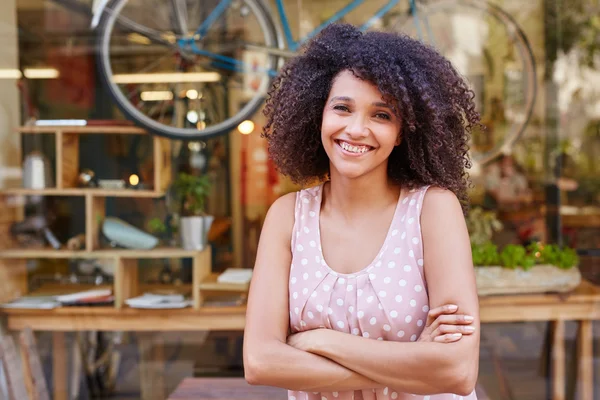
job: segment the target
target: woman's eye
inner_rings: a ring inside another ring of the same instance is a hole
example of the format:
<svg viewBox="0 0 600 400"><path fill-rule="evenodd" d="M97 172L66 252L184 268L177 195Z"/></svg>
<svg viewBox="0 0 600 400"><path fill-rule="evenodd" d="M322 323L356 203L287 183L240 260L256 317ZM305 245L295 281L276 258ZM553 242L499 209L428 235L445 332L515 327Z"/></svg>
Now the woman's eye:
<svg viewBox="0 0 600 400"><path fill-rule="evenodd" d="M338 110L346 112L349 112L349 108L347 106L343 105L336 105L332 108L334 108L334 110Z"/></svg>
<svg viewBox="0 0 600 400"><path fill-rule="evenodd" d="M378 113L377 112L376 117L381 119L390 120L391 118L388 114L384 113Z"/></svg>

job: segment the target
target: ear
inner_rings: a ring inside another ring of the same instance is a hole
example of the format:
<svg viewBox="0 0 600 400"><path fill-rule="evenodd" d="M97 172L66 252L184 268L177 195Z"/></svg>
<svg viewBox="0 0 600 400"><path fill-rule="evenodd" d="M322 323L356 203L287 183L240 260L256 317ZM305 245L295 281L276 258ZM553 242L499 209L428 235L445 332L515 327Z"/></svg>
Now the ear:
<svg viewBox="0 0 600 400"><path fill-rule="evenodd" d="M402 137L401 133L399 133L397 138L395 142L395 146L399 146L400 145L402 141Z"/></svg>

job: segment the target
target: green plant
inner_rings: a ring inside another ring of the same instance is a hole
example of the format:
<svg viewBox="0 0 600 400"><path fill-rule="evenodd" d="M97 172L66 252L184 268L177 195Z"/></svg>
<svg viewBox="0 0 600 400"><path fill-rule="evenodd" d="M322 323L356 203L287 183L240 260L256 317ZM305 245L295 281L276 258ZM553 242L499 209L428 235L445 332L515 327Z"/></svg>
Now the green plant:
<svg viewBox="0 0 600 400"><path fill-rule="evenodd" d="M176 197L181 204L181 211L183 216L197 216L205 214L206 199L210 193L211 185L210 179L207 175L197 176L184 173L180 173L177 178L173 183Z"/></svg>
<svg viewBox="0 0 600 400"><path fill-rule="evenodd" d="M147 227L149 231L155 234L159 235L163 234L167 232L167 228L164 222L160 219L156 217L148 221Z"/></svg>
<svg viewBox="0 0 600 400"><path fill-rule="evenodd" d="M472 253L473 261L474 265L482 266L499 265L499 255L498 250L496 245L491 242L487 242L480 245L472 245Z"/></svg>
<svg viewBox="0 0 600 400"><path fill-rule="evenodd" d="M468 214L466 221L471 243L473 245L482 245L490 241L491 241L493 233L501 230L503 226L501 222L498 220L496 212L492 211L486 211L480 207L473 207Z"/></svg>
<svg viewBox="0 0 600 400"><path fill-rule="evenodd" d="M538 263L543 264L551 264L563 269L567 269L579 263L579 257L574 249L567 247L562 249L556 245L544 245L537 243L529 245L528 250L535 255Z"/></svg>
<svg viewBox="0 0 600 400"><path fill-rule="evenodd" d="M535 255L529 254L523 246L510 244L504 247L500 254L501 265L507 268L513 269L517 267L521 267L525 270L527 270L534 266L536 262Z"/></svg>
<svg viewBox="0 0 600 400"><path fill-rule="evenodd" d="M579 259L575 250L568 247L561 248L556 245L546 245L539 243L533 243L526 247L519 245L510 244L506 246L500 251L492 242L489 241L482 244L472 244L472 252L473 264L476 266L492 266L499 265L507 268L514 269L518 267L528 270L537 264L543 264L552 265L564 269L568 269L578 265Z"/></svg>

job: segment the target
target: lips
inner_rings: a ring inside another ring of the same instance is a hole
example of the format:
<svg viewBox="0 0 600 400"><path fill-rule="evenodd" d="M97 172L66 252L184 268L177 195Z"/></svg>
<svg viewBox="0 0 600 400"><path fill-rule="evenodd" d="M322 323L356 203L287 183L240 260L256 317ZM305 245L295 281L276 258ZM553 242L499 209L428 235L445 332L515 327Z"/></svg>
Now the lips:
<svg viewBox="0 0 600 400"><path fill-rule="evenodd" d="M361 144L352 143L342 140L337 139L335 141L338 146L346 152L352 154L359 155L364 154L374 149L372 146Z"/></svg>

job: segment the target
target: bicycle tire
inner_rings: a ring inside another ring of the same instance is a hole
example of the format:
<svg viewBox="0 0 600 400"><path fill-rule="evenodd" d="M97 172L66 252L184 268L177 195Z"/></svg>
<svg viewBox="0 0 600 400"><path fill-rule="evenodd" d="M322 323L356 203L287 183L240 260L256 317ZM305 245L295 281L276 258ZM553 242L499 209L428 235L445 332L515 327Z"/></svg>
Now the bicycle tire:
<svg viewBox="0 0 600 400"><path fill-rule="evenodd" d="M228 118L214 125L201 130L194 128L179 128L163 124L147 116L138 110L121 92L117 85L111 80L112 72L109 53L110 38L120 11L129 0L112 0L107 6L100 20L96 37L97 63L103 85L118 108L124 115L128 119L138 126L154 134L171 139L182 140L198 140L205 139L226 134L237 127L240 123L254 115L263 104L266 98L265 94L258 94L248 101L241 110ZM266 47L273 48L278 48L280 43L275 27L270 14L259 0L243 0L253 11L262 27ZM279 56L271 55L270 61L274 69L279 61ZM268 86L272 81L272 77L269 77Z"/></svg>
<svg viewBox="0 0 600 400"><path fill-rule="evenodd" d="M511 15L500 7L486 0L432 0L423 2L427 7L434 10L442 7L451 8L459 5L464 7L476 9L488 14L500 23L506 26L506 29L519 43L518 47L522 57L523 66L527 71L527 82L523 85L526 89L524 95L526 102L524 119L516 129L507 137L505 137L501 144L486 152L471 154L472 161L482 165L489 163L501 155L506 148L511 148L523 134L529 123L533 114L538 90L536 61L529 40L521 27Z"/></svg>

